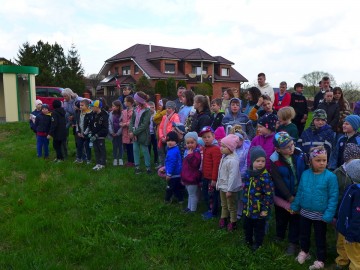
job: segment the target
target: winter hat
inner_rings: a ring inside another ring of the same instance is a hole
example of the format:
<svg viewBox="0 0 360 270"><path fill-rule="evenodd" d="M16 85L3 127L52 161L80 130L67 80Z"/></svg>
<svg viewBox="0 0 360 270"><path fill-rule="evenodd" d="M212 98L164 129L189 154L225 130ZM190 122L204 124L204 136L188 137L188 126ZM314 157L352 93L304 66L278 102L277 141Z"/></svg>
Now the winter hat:
<svg viewBox="0 0 360 270"><path fill-rule="evenodd" d="M221 144L225 145L231 152L234 152L238 145L239 137L233 134L229 134L221 140Z"/></svg>
<svg viewBox="0 0 360 270"><path fill-rule="evenodd" d="M325 110L321 109L318 109L314 111L313 115L313 119L321 119L327 121L327 114Z"/></svg>
<svg viewBox="0 0 360 270"><path fill-rule="evenodd" d="M266 160L266 154L264 150L261 146L253 146L250 150L250 155L251 167L252 165L256 159L261 158L259 157L264 157Z"/></svg>
<svg viewBox="0 0 360 270"><path fill-rule="evenodd" d="M268 114L263 116L258 120L258 124L259 124L272 131L273 132L275 132L276 128L276 124L278 120L277 116L274 114Z"/></svg>
<svg viewBox="0 0 360 270"><path fill-rule="evenodd" d="M198 139L198 136L196 132L188 132L185 136L185 138L184 136L185 141L189 138L193 138L197 143Z"/></svg>
<svg viewBox="0 0 360 270"><path fill-rule="evenodd" d="M166 104L166 108L170 108L174 110L176 109L176 103L173 101L167 101Z"/></svg>
<svg viewBox="0 0 360 270"><path fill-rule="evenodd" d="M52 104L54 109L60 108L62 105L61 101L59 100L54 100Z"/></svg>
<svg viewBox="0 0 360 270"><path fill-rule="evenodd" d="M347 143L345 147L343 157L345 163L353 159L360 159L360 146L354 143Z"/></svg>
<svg viewBox="0 0 360 270"><path fill-rule="evenodd" d="M80 100L76 100L78 101L75 101L74 106L78 109L80 109Z"/></svg>
<svg viewBox="0 0 360 270"><path fill-rule="evenodd" d="M41 100L37 99L35 102L35 106L42 105L43 104Z"/></svg>
<svg viewBox="0 0 360 270"><path fill-rule="evenodd" d="M172 131L171 131L167 134L166 139L166 141L175 141L177 144L179 140L178 135L176 132Z"/></svg>
<svg viewBox="0 0 360 270"><path fill-rule="evenodd" d="M178 123L172 122L172 127L174 127L176 131L180 133L181 134L185 134L186 130L185 132L185 127L182 123Z"/></svg>
<svg viewBox="0 0 360 270"><path fill-rule="evenodd" d="M102 104L101 100L94 100L96 101L92 102L91 107L96 107L101 109L103 104Z"/></svg>
<svg viewBox="0 0 360 270"><path fill-rule="evenodd" d="M286 146L286 145L292 141L293 141L293 138L286 132L283 131L276 133L273 140L273 143L276 148L282 148Z"/></svg>
<svg viewBox="0 0 360 270"><path fill-rule="evenodd" d="M360 127L360 116L356 115L348 115L345 119L344 121L349 123L353 128L356 133L357 131Z"/></svg>
<svg viewBox="0 0 360 270"><path fill-rule="evenodd" d="M48 104L42 104L41 109L45 108L49 110L49 108Z"/></svg>
<svg viewBox="0 0 360 270"><path fill-rule="evenodd" d="M348 164L345 165L345 169L347 174L351 179L352 181L356 183L360 183L360 159L353 159L355 160L351 160Z"/></svg>
<svg viewBox="0 0 360 270"><path fill-rule="evenodd" d="M221 126L217 128L214 132L215 139L220 142L226 135L225 130L223 126Z"/></svg>

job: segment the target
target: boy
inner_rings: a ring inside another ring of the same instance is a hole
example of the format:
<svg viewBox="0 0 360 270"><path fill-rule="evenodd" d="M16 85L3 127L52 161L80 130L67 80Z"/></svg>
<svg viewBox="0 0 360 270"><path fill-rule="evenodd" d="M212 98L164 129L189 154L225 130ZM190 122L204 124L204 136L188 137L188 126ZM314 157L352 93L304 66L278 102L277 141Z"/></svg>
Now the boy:
<svg viewBox="0 0 360 270"><path fill-rule="evenodd" d="M35 119L34 128L36 132L37 144L37 155L38 157L42 157L42 150L44 147L44 159L48 158L49 154L49 150L48 145L49 145L49 141L47 137L50 130L51 122L51 113L49 113L49 108L47 104L42 104L41 107L41 113L37 115Z"/></svg>
<svg viewBox="0 0 360 270"><path fill-rule="evenodd" d="M62 105L61 101L59 100L54 100L52 105L54 109L51 115L51 125L48 137L48 139L53 138L53 148L55 149L56 153L56 158L53 162L62 162L64 159L63 150L62 152L63 146L66 142L67 133L66 126L65 110L61 107Z"/></svg>
<svg viewBox="0 0 360 270"><path fill-rule="evenodd" d="M178 136L175 131L170 131L166 136L167 152L165 162L165 169L167 185L166 190L165 199L165 203L171 203L171 199L174 194L180 204L183 203L183 199L182 186L180 178L182 164L182 160L179 147L177 146L178 140Z"/></svg>
<svg viewBox="0 0 360 270"><path fill-rule="evenodd" d="M93 144L95 154L96 164L92 169L95 170L100 170L105 168L106 162L106 156L105 139L108 133L108 115L106 111L102 110L102 102L99 100L95 100L91 105L93 113L93 118L90 124L88 129L87 136Z"/></svg>
<svg viewBox="0 0 360 270"><path fill-rule="evenodd" d="M154 154L154 166L157 167L158 165L158 153L156 133L156 125L154 121L154 117L156 113L155 107L155 103L149 100L148 105L149 106L151 115L150 120L150 143L148 147L150 156L151 154L151 146L152 146Z"/></svg>
<svg viewBox="0 0 360 270"><path fill-rule="evenodd" d="M340 205L336 227L337 231L339 232L337 242L337 252L339 255L336 259L337 269L345 269L350 262L349 269L353 270L360 269L360 225L360 173L360 159L355 159L346 164L346 169L347 173L353 182L347 189Z"/></svg>
<svg viewBox="0 0 360 270"><path fill-rule="evenodd" d="M258 100L257 104L252 108L249 114L249 119L253 121L255 121L266 115L273 114L277 115L277 111L273 109L273 103L270 97L266 95L262 95ZM261 106L262 110L259 110Z"/></svg>
<svg viewBox="0 0 360 270"><path fill-rule="evenodd" d="M42 112L42 105L43 105L41 100L36 100L35 102L35 106L36 106L34 111L30 114L30 117L29 122L31 130L33 130L36 134L35 120L38 115Z"/></svg>
<svg viewBox="0 0 360 270"><path fill-rule="evenodd" d="M181 157L185 156L184 155L185 149L185 143L184 139L185 131L185 126L181 123L177 123L173 122L172 125L172 131L174 131L178 136L178 143L177 143L181 153Z"/></svg>
<svg viewBox="0 0 360 270"><path fill-rule="evenodd" d="M211 118L211 128L215 131L218 127L222 126L222 121L224 116L224 112L221 111L222 100L219 98L217 98L211 101L211 108L212 114L210 118Z"/></svg>
<svg viewBox="0 0 360 270"><path fill-rule="evenodd" d="M291 101L291 97L290 93L286 92L287 88L287 83L284 81L280 83L279 88L279 92L278 92L275 94L274 109L278 111L279 110L284 107L289 106Z"/></svg>
<svg viewBox="0 0 360 270"><path fill-rule="evenodd" d="M276 150L270 157L271 165L271 175L274 183L275 191L275 196L280 197L280 198L289 202L289 206L294 199L301 176L306 167L306 162L305 157L306 157L300 149L295 147L293 139L287 132L279 132L275 134L273 142ZM281 241L284 240L287 227L289 226L288 239L289 243L286 252L289 255L295 255L299 246L299 237L300 229L299 224L300 220L300 216L296 214L289 214L289 209L285 209L275 203L276 231L276 238Z"/></svg>
<svg viewBox="0 0 360 270"><path fill-rule="evenodd" d="M92 116L91 112L92 112L89 108L89 104L90 104L89 100L85 99L84 99L80 101L76 101L75 103L79 102L80 112L75 114L76 128L76 143L77 151L76 155L77 157L74 163L78 163L87 162L87 164L90 164L91 156L91 150L89 146L89 138L87 138L84 134L85 131L89 125L91 121Z"/></svg>
<svg viewBox="0 0 360 270"><path fill-rule="evenodd" d="M297 126L298 130L299 136L301 136L305 126L308 114L308 108L306 99L303 95L303 84L297 82L294 86L295 92L291 94L291 99L290 106L294 108L296 114L294 119L291 121Z"/></svg>
<svg viewBox="0 0 360 270"><path fill-rule="evenodd" d="M332 91L327 91L324 96L324 102L320 103L317 108L325 110L325 111L327 115L327 122L332 128L334 132L336 132L340 114L339 110L339 106L333 99L334 95Z"/></svg>
<svg viewBox="0 0 360 270"><path fill-rule="evenodd" d="M204 143L203 154L202 172L203 176L202 183L202 191L204 200L208 211L203 214L203 218L206 220L211 218L217 215L218 211L219 201L219 192L215 190L216 182L218 175L218 170L220 162L222 156L220 151L220 147L218 146L217 142L214 137L214 132L210 126L206 126L200 131L199 135L201 136ZM212 208L210 203L209 192L213 194L212 197Z"/></svg>

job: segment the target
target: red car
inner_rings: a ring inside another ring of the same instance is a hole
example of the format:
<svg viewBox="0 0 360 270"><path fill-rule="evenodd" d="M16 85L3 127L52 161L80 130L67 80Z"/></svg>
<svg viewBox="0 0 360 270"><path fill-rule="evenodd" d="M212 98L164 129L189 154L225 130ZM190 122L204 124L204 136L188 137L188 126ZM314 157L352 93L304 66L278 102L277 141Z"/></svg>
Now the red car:
<svg viewBox="0 0 360 270"><path fill-rule="evenodd" d="M49 110L52 111L53 109L52 102L55 100L60 100L62 103L64 100L62 93L64 89L60 87L40 86L36 86L36 99L37 99L41 100L43 104L48 104L49 106Z"/></svg>

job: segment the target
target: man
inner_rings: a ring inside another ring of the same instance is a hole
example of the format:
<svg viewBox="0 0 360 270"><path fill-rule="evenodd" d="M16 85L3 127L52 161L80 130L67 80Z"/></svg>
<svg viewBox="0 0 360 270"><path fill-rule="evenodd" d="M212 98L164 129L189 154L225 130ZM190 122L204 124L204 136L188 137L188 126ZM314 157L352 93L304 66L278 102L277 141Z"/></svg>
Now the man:
<svg viewBox="0 0 360 270"><path fill-rule="evenodd" d="M181 101L183 92L186 91L186 88L181 86L181 87L178 88L177 93L178 98L175 100L174 101L176 105L176 112L179 112L180 108L183 104Z"/></svg>
<svg viewBox="0 0 360 270"><path fill-rule="evenodd" d="M314 100L313 111L315 111L318 107L319 103L322 103L324 99L324 93L331 90L332 89L330 85L330 79L328 76L324 76L320 82L319 83L320 90L315 96Z"/></svg>
<svg viewBox="0 0 360 270"><path fill-rule="evenodd" d="M266 77L264 73L259 73L258 76L258 84L257 88L261 91L262 95L268 95L271 99L272 103L273 102L275 101L274 92L273 88L267 83L264 81L266 81Z"/></svg>

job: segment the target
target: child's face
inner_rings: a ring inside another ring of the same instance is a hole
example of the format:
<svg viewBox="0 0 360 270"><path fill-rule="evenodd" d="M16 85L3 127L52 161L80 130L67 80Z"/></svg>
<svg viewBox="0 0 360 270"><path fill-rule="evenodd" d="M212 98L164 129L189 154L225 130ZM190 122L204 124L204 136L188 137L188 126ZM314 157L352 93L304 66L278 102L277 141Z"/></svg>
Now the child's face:
<svg viewBox="0 0 360 270"><path fill-rule="evenodd" d="M172 131L176 132L177 136L178 136L179 140L182 140L184 135L179 132L175 127L172 127Z"/></svg>
<svg viewBox="0 0 360 270"><path fill-rule="evenodd" d="M93 108L92 106L92 110L94 113L98 113L102 110L99 108L94 106Z"/></svg>
<svg viewBox="0 0 360 270"><path fill-rule="evenodd" d="M327 161L327 155L325 154L321 154L311 159L311 163L313 171L317 173L321 173L322 172L326 169Z"/></svg>
<svg viewBox="0 0 360 270"><path fill-rule="evenodd" d="M197 110L201 108L201 103L197 102L198 101L194 100L194 105L193 105L195 110Z"/></svg>
<svg viewBox="0 0 360 270"><path fill-rule="evenodd" d="M169 115L173 113L174 111L174 109L170 108L166 108L166 114Z"/></svg>
<svg viewBox="0 0 360 270"><path fill-rule="evenodd" d="M318 129L322 127L326 124L326 121L322 119L318 118L315 118L317 119L313 119L315 120L313 121L316 128Z"/></svg>
<svg viewBox="0 0 360 270"><path fill-rule="evenodd" d="M88 106L81 102L80 105L80 110L82 111L86 111L88 108Z"/></svg>
<svg viewBox="0 0 360 270"><path fill-rule="evenodd" d="M252 96L248 90L246 97L247 100L252 101L252 99L253 101Z"/></svg>
<svg viewBox="0 0 360 270"><path fill-rule="evenodd" d="M155 112L155 105L150 105L150 108L149 106L151 113L153 113Z"/></svg>
<svg viewBox="0 0 360 270"><path fill-rule="evenodd" d="M279 117L278 120L278 124L281 125L286 125L290 123L292 121L290 119L286 120L282 118Z"/></svg>
<svg viewBox="0 0 360 270"><path fill-rule="evenodd" d="M131 108L132 107L132 103L128 101L125 101L124 103L127 108Z"/></svg>
<svg viewBox="0 0 360 270"><path fill-rule="evenodd" d="M195 138L187 138L186 141L186 148L189 150L194 150L196 148L197 144L197 142L193 139Z"/></svg>
<svg viewBox="0 0 360 270"><path fill-rule="evenodd" d="M211 111L215 113L218 113L220 110L220 106L217 106L219 105L215 102L211 104Z"/></svg>
<svg viewBox="0 0 360 270"><path fill-rule="evenodd" d="M220 149L220 150L222 154L227 155L232 153L228 147L222 143Z"/></svg>
<svg viewBox="0 0 360 270"><path fill-rule="evenodd" d="M280 84L279 89L282 94L286 92L287 86L285 85L281 85Z"/></svg>
<svg viewBox="0 0 360 270"><path fill-rule="evenodd" d="M37 111L41 110L42 104L41 103L37 105L36 106L36 110L39 110Z"/></svg>
<svg viewBox="0 0 360 270"><path fill-rule="evenodd" d="M303 87L297 87L295 90L296 92L302 94L303 92Z"/></svg>
<svg viewBox="0 0 360 270"><path fill-rule="evenodd" d="M353 133L354 131L353 127L346 121L344 122L342 128L343 126L343 132L346 133Z"/></svg>
<svg viewBox="0 0 360 270"><path fill-rule="evenodd" d="M187 100L186 102L186 97L184 96L182 96L179 98L182 103L185 104L186 104Z"/></svg>
<svg viewBox="0 0 360 270"><path fill-rule="evenodd" d="M48 108L42 108L41 111L43 114L48 114L49 112Z"/></svg>
<svg viewBox="0 0 360 270"><path fill-rule="evenodd" d="M168 141L166 142L168 147L174 147L177 143L174 141Z"/></svg>
<svg viewBox="0 0 360 270"><path fill-rule="evenodd" d="M225 91L223 94L223 99L225 100L229 100L230 98L229 94Z"/></svg>
<svg viewBox="0 0 360 270"><path fill-rule="evenodd" d="M112 110L115 111L120 110L120 107L118 106L112 105Z"/></svg>
<svg viewBox="0 0 360 270"><path fill-rule="evenodd" d="M230 107L231 111L233 114L237 114L239 112L240 108L240 104L235 102L232 102Z"/></svg>
<svg viewBox="0 0 360 270"><path fill-rule="evenodd" d="M335 93L334 91L334 100L340 100L342 93L340 91L336 91Z"/></svg>
<svg viewBox="0 0 360 270"><path fill-rule="evenodd" d="M214 139L214 135L211 132L207 132L203 134L202 137L203 140L205 145L208 146L212 145L212 143Z"/></svg>
<svg viewBox="0 0 360 270"><path fill-rule="evenodd" d="M265 127L259 124L258 123L257 128L259 135L263 135L263 136L271 134L273 132L269 129L268 129Z"/></svg>
<svg viewBox="0 0 360 270"><path fill-rule="evenodd" d="M326 92L324 96L325 101L327 102L331 102L332 101L334 96L333 93L334 92L328 91L330 92Z"/></svg>
<svg viewBox="0 0 360 270"><path fill-rule="evenodd" d="M265 168L266 161L264 157L260 157L256 159L253 163L253 169L256 170L260 170L264 168Z"/></svg>
<svg viewBox="0 0 360 270"><path fill-rule="evenodd" d="M276 148L276 151L282 155L285 156L291 156L294 152L295 146L293 141L289 142L286 146L280 148Z"/></svg>
<svg viewBox="0 0 360 270"><path fill-rule="evenodd" d="M125 88L123 91L123 95L127 96L128 95L130 94L131 90Z"/></svg>
<svg viewBox="0 0 360 270"><path fill-rule="evenodd" d="M272 110L273 103L272 102L268 100L264 100L262 106L263 109L267 112L271 112Z"/></svg>

